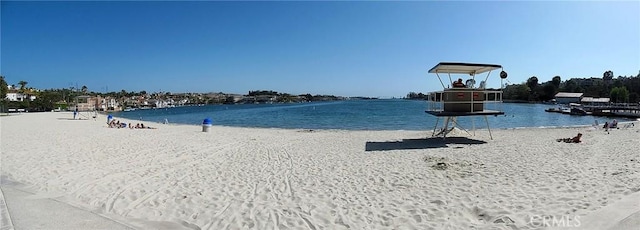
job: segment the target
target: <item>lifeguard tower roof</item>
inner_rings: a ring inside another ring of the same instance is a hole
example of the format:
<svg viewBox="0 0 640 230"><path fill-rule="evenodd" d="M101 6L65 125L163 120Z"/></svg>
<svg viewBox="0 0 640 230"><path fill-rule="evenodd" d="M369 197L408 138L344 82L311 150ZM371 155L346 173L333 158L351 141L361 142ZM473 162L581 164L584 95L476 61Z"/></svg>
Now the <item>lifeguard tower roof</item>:
<svg viewBox="0 0 640 230"><path fill-rule="evenodd" d="M461 74L465 74L474 75L502 68L502 65L492 64L465 63L445 62L441 62L429 70L429 73L442 73Z"/></svg>

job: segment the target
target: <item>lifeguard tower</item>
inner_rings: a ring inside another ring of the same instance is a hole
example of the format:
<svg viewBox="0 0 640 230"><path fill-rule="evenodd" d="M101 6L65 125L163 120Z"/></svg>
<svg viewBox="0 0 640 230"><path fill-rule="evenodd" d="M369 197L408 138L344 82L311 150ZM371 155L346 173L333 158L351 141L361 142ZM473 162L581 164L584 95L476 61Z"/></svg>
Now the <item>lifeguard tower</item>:
<svg viewBox="0 0 640 230"><path fill-rule="evenodd" d="M429 73L435 73L443 87L443 91L438 91L429 93L428 98L428 106L426 113L433 115L437 118L432 137L442 136L444 138L455 128L457 127L471 135L467 130L461 127L458 123L458 117L475 116L483 116L486 122L491 140L492 137L487 116L492 115L504 115L501 106L489 106L490 103L502 103L502 81L507 78L507 73L503 71L501 65L489 64L463 63L441 62L429 70ZM501 69L500 75L501 81L499 90L494 89L492 90L486 88L487 81L492 71ZM487 73L483 81L476 87L476 76L485 73ZM451 74L466 75L467 79L464 83L460 81L463 76L451 78ZM445 85L440 75L447 75L450 84ZM437 132L440 118L445 118L441 128ZM475 124L472 118L472 129L475 135Z"/></svg>

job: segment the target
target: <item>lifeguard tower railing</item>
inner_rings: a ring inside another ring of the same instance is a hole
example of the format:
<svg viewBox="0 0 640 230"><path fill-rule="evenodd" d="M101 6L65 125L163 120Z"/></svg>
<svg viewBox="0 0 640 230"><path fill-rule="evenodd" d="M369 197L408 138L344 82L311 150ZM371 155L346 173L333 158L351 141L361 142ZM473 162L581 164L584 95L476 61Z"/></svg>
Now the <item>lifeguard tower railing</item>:
<svg viewBox="0 0 640 230"><path fill-rule="evenodd" d="M441 62L429 70L429 73L435 73L443 87L443 91L436 91L428 94L428 106L425 112L436 117L436 121L433 132L432 137L441 135L444 139L456 126L470 133L459 125L457 121L458 117L476 116L480 116L484 117L491 140L492 137L487 116L492 115L503 115L502 107L503 89L498 90L486 88L487 81L491 72L497 69L502 69L502 65L490 64L464 63ZM461 74L470 76L466 84L462 83L462 77L455 82L452 81L451 74ZM478 87L475 86L475 76L483 73L487 73L485 79L480 83ZM446 74L453 87L446 86L439 74ZM437 129L439 122L441 117L445 119L439 132ZM507 73L501 70L500 75L500 79L506 79ZM475 122L471 118L472 126L472 130L475 130Z"/></svg>
<svg viewBox="0 0 640 230"><path fill-rule="evenodd" d="M441 91L430 92L428 95L427 104L427 111L439 113L445 112L466 113L474 113L481 112L485 110L491 110L502 111L503 94L503 90L495 90L472 88L449 88Z"/></svg>

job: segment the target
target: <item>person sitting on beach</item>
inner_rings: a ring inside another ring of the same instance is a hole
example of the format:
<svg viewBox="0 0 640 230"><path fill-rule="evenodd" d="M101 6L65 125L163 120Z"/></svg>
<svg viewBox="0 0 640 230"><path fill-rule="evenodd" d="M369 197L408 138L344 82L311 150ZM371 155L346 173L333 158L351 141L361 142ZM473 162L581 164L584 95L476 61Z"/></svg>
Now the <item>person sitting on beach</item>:
<svg viewBox="0 0 640 230"><path fill-rule="evenodd" d="M617 128L618 121L615 119L614 119L611 124L610 127L611 128Z"/></svg>
<svg viewBox="0 0 640 230"><path fill-rule="evenodd" d="M573 143L579 143L581 142L581 138L582 134L580 133L578 133L577 136L576 136L572 138L563 138L555 140L558 142Z"/></svg>
<svg viewBox="0 0 640 230"><path fill-rule="evenodd" d="M604 131L608 131L609 125L608 121L607 123L606 121L603 126L603 128L606 130Z"/></svg>
<svg viewBox="0 0 640 230"><path fill-rule="evenodd" d="M140 128L142 129L146 129L144 128L149 129L157 129L153 127L146 126L142 123L140 123Z"/></svg>
<svg viewBox="0 0 640 230"><path fill-rule="evenodd" d="M462 88L466 87L464 83L463 83L461 78L460 77L457 81L452 83L453 87L456 88Z"/></svg>
<svg viewBox="0 0 640 230"><path fill-rule="evenodd" d="M109 124L109 128L115 128L120 126L120 122L118 120L114 119L115 120L111 120L111 122Z"/></svg>

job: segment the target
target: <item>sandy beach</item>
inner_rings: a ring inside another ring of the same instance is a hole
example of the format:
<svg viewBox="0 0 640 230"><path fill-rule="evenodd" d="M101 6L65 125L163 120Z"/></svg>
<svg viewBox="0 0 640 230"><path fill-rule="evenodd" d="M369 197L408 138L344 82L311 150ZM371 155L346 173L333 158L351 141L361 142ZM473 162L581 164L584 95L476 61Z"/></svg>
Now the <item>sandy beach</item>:
<svg viewBox="0 0 640 230"><path fill-rule="evenodd" d="M541 227L586 227L594 213L640 192L640 124L607 132L592 127L492 130L493 141L486 130L477 130L474 137L462 133L445 141L429 139L432 131L361 131L272 129L213 126L210 132L203 134L201 126L143 123L156 129L107 128L105 115L87 120L71 120L72 113L24 113L1 117L0 161L2 177L25 185L40 197L52 197L80 208L105 215L141 229L174 229L176 225L186 229L511 229L537 229ZM582 144L557 143L554 139L574 137L579 132L583 134ZM542 226L545 219L564 219L563 226ZM116 118L125 122L140 122Z"/></svg>

